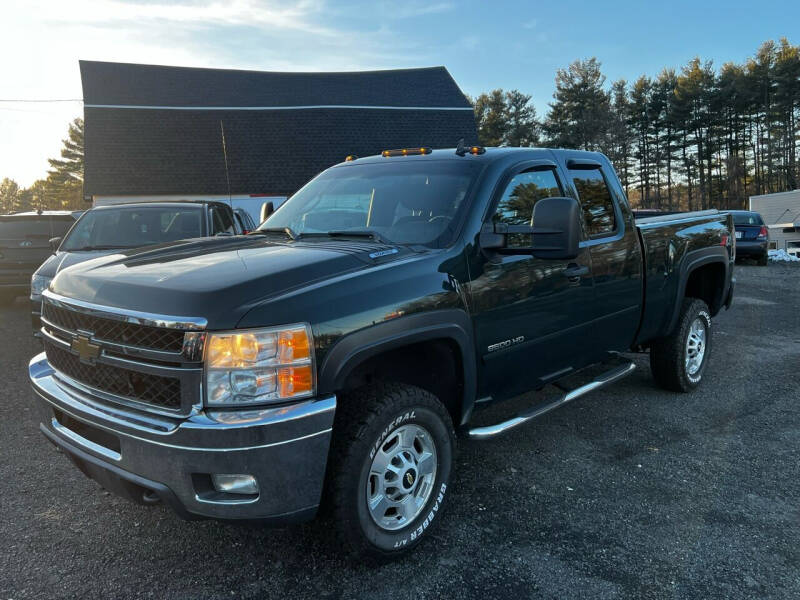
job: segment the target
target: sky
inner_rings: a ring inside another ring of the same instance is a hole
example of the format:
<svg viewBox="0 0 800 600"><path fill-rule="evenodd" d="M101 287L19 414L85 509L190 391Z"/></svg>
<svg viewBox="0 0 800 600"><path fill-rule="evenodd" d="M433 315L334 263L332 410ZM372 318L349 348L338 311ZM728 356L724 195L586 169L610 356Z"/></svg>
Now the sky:
<svg viewBox="0 0 800 600"><path fill-rule="evenodd" d="M748 2L736 0L650 2L646 0L545 2L518 0L374 0L365 3L342 0L0 0L0 178L11 177L24 187L47 174L47 157L57 157L70 120L83 114L81 102L7 102L3 100L80 100L82 96L78 59L201 67L288 71L338 71L384 69L445 65L466 94L474 95L496 88L517 89L531 95L541 118L553 94L555 71L580 58L598 57L608 81L657 75L665 66L678 68L695 56L713 60L717 66L729 61L744 62L763 41L787 36L792 44L800 44L800 2L795 0Z"/></svg>

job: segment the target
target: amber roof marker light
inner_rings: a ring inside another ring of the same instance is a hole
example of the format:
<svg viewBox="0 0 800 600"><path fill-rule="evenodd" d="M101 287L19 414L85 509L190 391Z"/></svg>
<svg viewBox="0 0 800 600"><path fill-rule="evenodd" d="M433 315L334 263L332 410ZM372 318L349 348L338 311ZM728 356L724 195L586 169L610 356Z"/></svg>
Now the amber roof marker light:
<svg viewBox="0 0 800 600"><path fill-rule="evenodd" d="M385 150L381 152L381 156L385 158L399 156L424 155L432 153L432 149L428 147L420 147L416 148L408 148L389 150Z"/></svg>
<svg viewBox="0 0 800 600"><path fill-rule="evenodd" d="M472 155L480 155L485 153L486 151L485 147L476 145L471 146L467 146L464 144L464 140L463 138L459 140L456 149L455 154L459 156L464 156L468 153Z"/></svg>
<svg viewBox="0 0 800 600"><path fill-rule="evenodd" d="M358 159L358 156L354 155L347 155L345 159L346 162L350 162L354 161Z"/></svg>

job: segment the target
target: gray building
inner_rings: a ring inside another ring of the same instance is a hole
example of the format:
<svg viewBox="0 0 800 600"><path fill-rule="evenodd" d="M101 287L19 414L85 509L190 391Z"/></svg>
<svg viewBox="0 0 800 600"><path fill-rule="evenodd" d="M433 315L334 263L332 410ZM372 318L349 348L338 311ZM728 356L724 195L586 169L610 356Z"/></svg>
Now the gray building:
<svg viewBox="0 0 800 600"><path fill-rule="evenodd" d="M791 254L800 257L800 189L792 191L755 196L750 197L749 204L750 209L760 214L769 230L770 249L782 249Z"/></svg>
<svg viewBox="0 0 800 600"><path fill-rule="evenodd" d="M425 146L434 148L453 147L462 138L468 143L478 142L472 107L445 67L436 67L365 72L315 73L261 72L81 61L85 126L85 199L97 205L135 200L167 200L177 198L228 199L230 193L235 204L280 200L295 192L319 172L351 155L365 156L379 153L384 149Z"/></svg>

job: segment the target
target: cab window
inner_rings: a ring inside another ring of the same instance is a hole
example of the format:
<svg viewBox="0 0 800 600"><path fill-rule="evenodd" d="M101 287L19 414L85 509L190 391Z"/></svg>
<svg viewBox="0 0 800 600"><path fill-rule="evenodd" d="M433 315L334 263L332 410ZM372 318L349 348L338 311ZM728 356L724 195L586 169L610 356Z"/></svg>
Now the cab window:
<svg viewBox="0 0 800 600"><path fill-rule="evenodd" d="M507 185L501 197L492 219L493 223L505 223L511 225L533 225L533 210L536 203L543 198L563 196L559 182L554 171L549 170L529 170L516 174ZM522 234L510 234L507 239L507 245L512 246L531 246L531 236Z"/></svg>
<svg viewBox="0 0 800 600"><path fill-rule="evenodd" d="M211 236L221 234L236 234L235 225L230 213L220 208L211 208L212 224Z"/></svg>
<svg viewBox="0 0 800 600"><path fill-rule="evenodd" d="M590 237L608 235L616 229L616 217L611 193L600 169L593 169L589 170L570 170L570 174L577 190L583 213L587 232Z"/></svg>

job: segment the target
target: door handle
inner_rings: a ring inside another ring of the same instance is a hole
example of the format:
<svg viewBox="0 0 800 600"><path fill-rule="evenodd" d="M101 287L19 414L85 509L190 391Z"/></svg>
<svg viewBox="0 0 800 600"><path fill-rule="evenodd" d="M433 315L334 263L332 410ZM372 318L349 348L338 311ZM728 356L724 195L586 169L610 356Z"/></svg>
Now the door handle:
<svg viewBox="0 0 800 600"><path fill-rule="evenodd" d="M579 265L571 262L563 272L564 275L571 280L576 281L582 276L589 274L589 268L584 265Z"/></svg>

